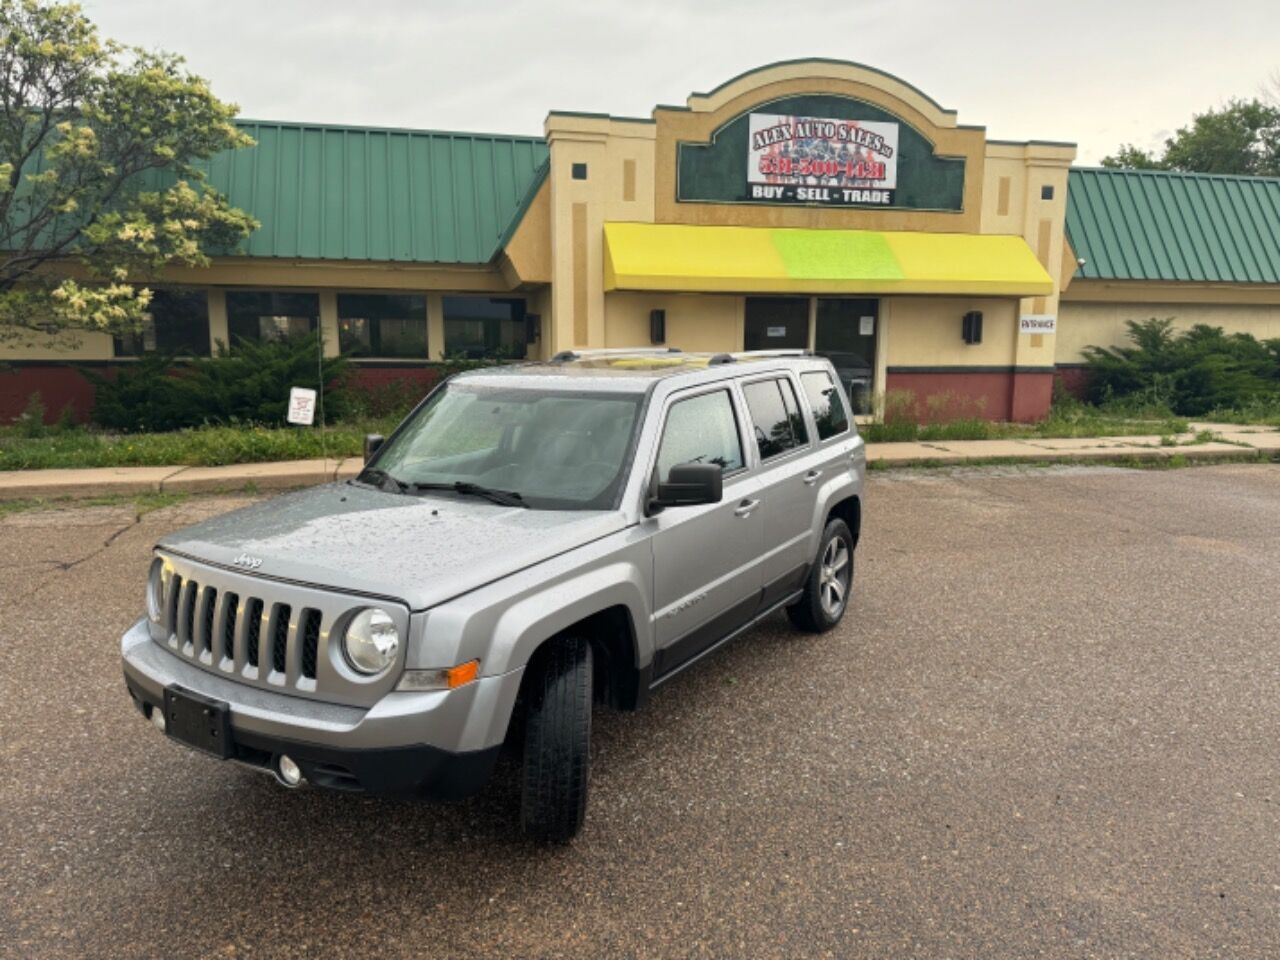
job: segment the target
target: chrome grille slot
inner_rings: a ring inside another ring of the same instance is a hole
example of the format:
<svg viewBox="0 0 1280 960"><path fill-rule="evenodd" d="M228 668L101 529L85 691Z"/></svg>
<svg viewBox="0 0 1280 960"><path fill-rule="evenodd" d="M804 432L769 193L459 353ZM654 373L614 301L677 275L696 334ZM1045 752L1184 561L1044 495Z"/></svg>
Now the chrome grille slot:
<svg viewBox="0 0 1280 960"><path fill-rule="evenodd" d="M273 610L272 619L272 669L279 673L285 673L287 665L287 646L291 612L291 606L283 604L277 604Z"/></svg>
<svg viewBox="0 0 1280 960"><path fill-rule="evenodd" d="M235 656L235 637L238 618L240 599L236 593L227 593L224 598L225 608L222 633L223 655L227 660L233 660Z"/></svg>
<svg viewBox="0 0 1280 960"><path fill-rule="evenodd" d="M164 627L154 630L155 641L193 667L251 687L309 697L343 705L371 707L396 686L403 662L374 678L363 678L343 668L341 657L329 652L352 613L370 603L370 598L311 587L162 553L165 581ZM392 615L403 638L402 649L407 651L411 620L405 604L381 598L377 602Z"/></svg>
<svg viewBox="0 0 1280 960"><path fill-rule="evenodd" d="M317 659L322 615L319 610L313 609L303 610L301 632L302 638L302 662L301 666L302 674L305 678L316 679Z"/></svg>
<svg viewBox="0 0 1280 960"><path fill-rule="evenodd" d="M178 628L179 600L184 581L181 576L174 575L171 581L168 597L166 625L170 633L176 635Z"/></svg>
<svg viewBox="0 0 1280 960"><path fill-rule="evenodd" d="M199 583L189 580L185 583L182 598L182 607L178 637L181 645L194 644L195 612L199 589Z"/></svg>
<svg viewBox="0 0 1280 960"><path fill-rule="evenodd" d="M247 612L247 624L246 657L248 665L255 668L259 667L261 633L263 610L263 603L261 599L254 598L249 601Z"/></svg>
<svg viewBox="0 0 1280 960"><path fill-rule="evenodd" d="M202 651L211 653L213 648L214 621L218 592L216 588L206 587L203 592L203 606L202 621L197 648Z"/></svg>

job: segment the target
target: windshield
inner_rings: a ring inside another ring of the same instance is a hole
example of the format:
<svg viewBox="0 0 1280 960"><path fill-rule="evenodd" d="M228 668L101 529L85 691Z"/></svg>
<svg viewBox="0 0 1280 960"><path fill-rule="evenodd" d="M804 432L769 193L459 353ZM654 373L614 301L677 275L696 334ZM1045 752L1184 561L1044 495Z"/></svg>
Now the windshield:
<svg viewBox="0 0 1280 960"><path fill-rule="evenodd" d="M611 509L617 506L630 458L643 395L520 389L451 382L436 393L377 454L376 467L404 492L447 489L459 484L458 494L476 493L474 488L515 495L519 504L537 509Z"/></svg>

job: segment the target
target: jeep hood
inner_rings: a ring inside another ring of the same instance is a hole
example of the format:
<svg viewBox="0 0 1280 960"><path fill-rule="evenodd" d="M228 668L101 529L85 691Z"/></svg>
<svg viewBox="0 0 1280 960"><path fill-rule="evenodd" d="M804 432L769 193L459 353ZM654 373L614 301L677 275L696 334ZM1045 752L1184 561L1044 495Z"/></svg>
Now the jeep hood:
<svg viewBox="0 0 1280 960"><path fill-rule="evenodd" d="M288 580L349 592L400 599L416 610L430 607L586 543L625 529L625 520L619 511L547 511L497 505L477 498L393 494L346 483L335 483L292 493L231 512L163 537L158 548L231 569L245 569L234 561L243 555L263 561L252 573L263 578Z"/></svg>

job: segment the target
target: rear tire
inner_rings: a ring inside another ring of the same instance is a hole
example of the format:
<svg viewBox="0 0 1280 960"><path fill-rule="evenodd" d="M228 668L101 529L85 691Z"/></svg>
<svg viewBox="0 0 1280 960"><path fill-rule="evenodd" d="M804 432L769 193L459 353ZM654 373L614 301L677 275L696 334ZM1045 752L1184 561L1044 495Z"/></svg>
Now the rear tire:
<svg viewBox="0 0 1280 960"><path fill-rule="evenodd" d="M841 620L851 598L854 573L854 550L853 539L848 527L843 520L837 518L829 521L823 533L816 560L806 579L801 598L785 609L793 626L805 632L822 633L834 628Z"/></svg>
<svg viewBox="0 0 1280 960"><path fill-rule="evenodd" d="M526 835L540 842L561 843L572 840L584 823L588 792L592 698L592 654L590 644L582 638L568 638L555 642L533 666L535 673L529 680L523 747L521 826Z"/></svg>

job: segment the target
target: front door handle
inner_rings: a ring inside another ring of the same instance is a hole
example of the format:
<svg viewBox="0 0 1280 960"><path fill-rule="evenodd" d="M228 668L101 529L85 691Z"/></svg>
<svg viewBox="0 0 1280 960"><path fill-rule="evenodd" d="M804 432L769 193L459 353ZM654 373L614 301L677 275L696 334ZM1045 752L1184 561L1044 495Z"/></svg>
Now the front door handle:
<svg viewBox="0 0 1280 960"><path fill-rule="evenodd" d="M739 518L747 518L761 502L757 499L743 499L734 510L734 515Z"/></svg>
<svg viewBox="0 0 1280 960"><path fill-rule="evenodd" d="M813 469L804 475L803 482L807 485L813 485L821 476L823 471L820 469Z"/></svg>

